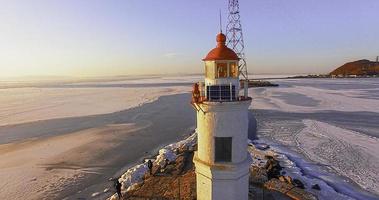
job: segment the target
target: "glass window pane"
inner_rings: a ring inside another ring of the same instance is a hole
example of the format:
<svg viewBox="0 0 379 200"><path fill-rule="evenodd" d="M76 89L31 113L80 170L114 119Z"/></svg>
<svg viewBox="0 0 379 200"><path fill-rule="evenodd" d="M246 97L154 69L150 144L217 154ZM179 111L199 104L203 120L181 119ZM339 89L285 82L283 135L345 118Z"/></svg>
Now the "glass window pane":
<svg viewBox="0 0 379 200"><path fill-rule="evenodd" d="M215 162L231 162L232 160L232 137L215 137Z"/></svg>
<svg viewBox="0 0 379 200"><path fill-rule="evenodd" d="M207 61L205 65L205 72L206 78L214 79L215 78L214 67L214 63Z"/></svg>
<svg viewBox="0 0 379 200"><path fill-rule="evenodd" d="M220 78L224 78L228 77L227 71L228 72L227 68L227 64L225 63L218 63L217 66L217 74L218 76L216 77Z"/></svg>
<svg viewBox="0 0 379 200"><path fill-rule="evenodd" d="M230 68L230 76L236 78L237 78L239 74L238 73L238 67L236 62L233 62L229 64Z"/></svg>
<svg viewBox="0 0 379 200"><path fill-rule="evenodd" d="M233 84L231 88L230 85L214 85L212 86L206 86L207 96L209 101L232 101L236 99L235 94L236 94L235 87Z"/></svg>

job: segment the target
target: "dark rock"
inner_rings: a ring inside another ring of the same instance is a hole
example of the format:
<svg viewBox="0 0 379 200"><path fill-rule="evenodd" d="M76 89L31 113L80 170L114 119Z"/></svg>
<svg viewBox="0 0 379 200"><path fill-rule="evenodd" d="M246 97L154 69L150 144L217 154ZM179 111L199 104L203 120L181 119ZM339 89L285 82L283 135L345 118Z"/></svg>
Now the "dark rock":
<svg viewBox="0 0 379 200"><path fill-rule="evenodd" d="M293 184L293 182L292 177L288 176L284 176L285 179L287 183L292 184Z"/></svg>
<svg viewBox="0 0 379 200"><path fill-rule="evenodd" d="M286 182L286 178L285 180L284 176L279 176L279 180L282 182Z"/></svg>
<svg viewBox="0 0 379 200"><path fill-rule="evenodd" d="M293 185L299 188L304 189L305 189L305 187L303 183L298 179L293 179Z"/></svg>
<svg viewBox="0 0 379 200"><path fill-rule="evenodd" d="M285 182L281 182L280 180L274 178L264 183L264 187L270 190L274 190L279 192L285 194L292 199L297 200L317 200L317 198L315 196L308 192L302 189L296 187L292 187L294 186L290 184ZM269 198L272 199L277 199L275 198Z"/></svg>
<svg viewBox="0 0 379 200"><path fill-rule="evenodd" d="M256 80L249 80L248 86L249 88L252 87L276 87L280 85L276 84L275 84L268 81Z"/></svg>
<svg viewBox="0 0 379 200"><path fill-rule="evenodd" d="M270 148L270 146L266 144L262 143L258 144L256 144L255 147L260 150L266 150Z"/></svg>
<svg viewBox="0 0 379 200"><path fill-rule="evenodd" d="M321 190L320 186L317 184L316 184L312 186L312 189L319 190Z"/></svg>
<svg viewBox="0 0 379 200"><path fill-rule="evenodd" d="M269 155L265 155L265 159L271 160L269 159L275 159L273 157Z"/></svg>
<svg viewBox="0 0 379 200"><path fill-rule="evenodd" d="M267 171L268 179L274 178L278 178L281 174L281 172L282 168L277 160L276 160L271 156L265 156L267 160L265 167L265 168Z"/></svg>
<svg viewBox="0 0 379 200"><path fill-rule="evenodd" d="M256 166L252 166L251 168L250 166L250 182L253 183L260 184L264 184L267 180L267 171L264 169Z"/></svg>

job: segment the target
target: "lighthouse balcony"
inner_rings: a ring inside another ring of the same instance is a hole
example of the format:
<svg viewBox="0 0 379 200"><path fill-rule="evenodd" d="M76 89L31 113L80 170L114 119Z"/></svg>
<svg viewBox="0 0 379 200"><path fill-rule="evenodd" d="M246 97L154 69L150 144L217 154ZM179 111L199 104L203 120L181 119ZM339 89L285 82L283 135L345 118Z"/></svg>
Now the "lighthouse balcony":
<svg viewBox="0 0 379 200"><path fill-rule="evenodd" d="M208 101L233 101L237 100L236 95L236 89L234 85L214 85L210 86L206 86L205 91L205 99Z"/></svg>
<svg viewBox="0 0 379 200"><path fill-rule="evenodd" d="M195 84L194 89L192 94L194 103L209 102L223 102L242 101L249 100L252 98L241 96L239 96L238 86L237 88L233 85L232 84L226 85L214 85L204 86L199 88L198 85L200 84Z"/></svg>

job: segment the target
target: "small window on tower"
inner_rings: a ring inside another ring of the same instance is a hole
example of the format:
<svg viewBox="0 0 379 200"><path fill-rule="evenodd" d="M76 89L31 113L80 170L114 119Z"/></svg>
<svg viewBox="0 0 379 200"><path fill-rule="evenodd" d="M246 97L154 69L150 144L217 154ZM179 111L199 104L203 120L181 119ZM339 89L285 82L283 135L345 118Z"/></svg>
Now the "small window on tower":
<svg viewBox="0 0 379 200"><path fill-rule="evenodd" d="M221 78L226 78L228 75L227 63L218 63L217 66L217 74L218 76L216 77Z"/></svg>
<svg viewBox="0 0 379 200"><path fill-rule="evenodd" d="M215 162L231 162L232 160L232 137L215 137Z"/></svg>
<svg viewBox="0 0 379 200"><path fill-rule="evenodd" d="M229 69L230 73L230 76L236 78L237 78L239 74L238 75L239 71L238 73L238 67L236 62L232 62L229 64L230 70Z"/></svg>

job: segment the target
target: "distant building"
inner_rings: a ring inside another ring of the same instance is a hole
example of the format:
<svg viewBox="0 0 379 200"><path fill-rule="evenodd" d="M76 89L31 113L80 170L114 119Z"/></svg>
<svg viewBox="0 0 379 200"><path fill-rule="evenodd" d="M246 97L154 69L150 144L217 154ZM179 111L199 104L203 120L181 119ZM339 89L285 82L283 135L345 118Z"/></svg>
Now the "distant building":
<svg viewBox="0 0 379 200"><path fill-rule="evenodd" d="M249 172L249 167L251 162L251 158L248 154L247 150L248 128L248 109L251 103L251 98L247 97L247 89L244 96L239 96L240 86L238 64L239 59L236 53L225 45L226 38L224 34L220 33L217 36L217 47L210 51L207 56L202 60L205 62L205 81L194 85L192 104L197 112L198 149L196 152L193 160L196 168L197 194L197 200L248 200Z"/></svg>

